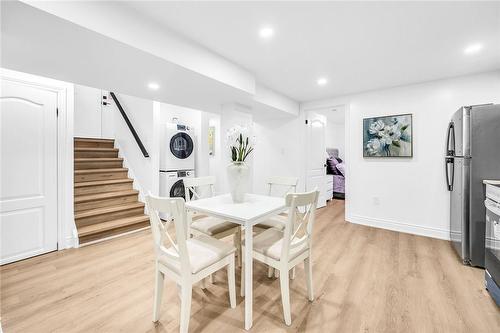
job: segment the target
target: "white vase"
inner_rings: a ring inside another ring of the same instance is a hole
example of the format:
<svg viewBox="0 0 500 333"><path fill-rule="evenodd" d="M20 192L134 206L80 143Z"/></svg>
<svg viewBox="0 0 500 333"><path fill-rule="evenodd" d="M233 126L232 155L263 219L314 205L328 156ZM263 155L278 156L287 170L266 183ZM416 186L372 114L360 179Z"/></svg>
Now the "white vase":
<svg viewBox="0 0 500 333"><path fill-rule="evenodd" d="M227 167L228 180L231 194L233 202L238 203L244 202L244 197L247 190L249 174L249 168L245 162L231 162Z"/></svg>

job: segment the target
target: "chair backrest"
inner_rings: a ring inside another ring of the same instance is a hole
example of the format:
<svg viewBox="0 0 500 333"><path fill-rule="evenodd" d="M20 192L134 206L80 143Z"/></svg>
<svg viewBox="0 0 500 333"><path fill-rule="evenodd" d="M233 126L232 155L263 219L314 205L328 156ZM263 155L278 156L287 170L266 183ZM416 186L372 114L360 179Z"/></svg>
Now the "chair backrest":
<svg viewBox="0 0 500 333"><path fill-rule="evenodd" d="M286 195L286 206L289 207L287 222L285 226L283 243L281 256L284 260L288 260L291 250L296 247L303 246L306 242L310 248L312 245L312 235L316 209L319 193L319 191L316 190L304 193L290 193Z"/></svg>
<svg viewBox="0 0 500 333"><path fill-rule="evenodd" d="M185 191L185 199L187 203L192 200L196 200L205 197L209 197L213 196L215 192L214 190L215 180L215 176L205 176L207 177L188 178L184 178L183 180ZM192 195L193 198L191 198L191 193Z"/></svg>
<svg viewBox="0 0 500 333"><path fill-rule="evenodd" d="M164 259L175 263L179 263L181 268L181 274L190 274L191 270L190 265L186 242L187 237L186 214L184 199L178 198L157 197L150 194L146 196L146 204L150 219L151 228L154 240L155 250L157 258L162 255ZM175 242L168 232L168 227L173 224L175 231ZM163 222L160 218L159 213L163 213L166 217ZM174 251L166 251L170 246Z"/></svg>
<svg viewBox="0 0 500 333"><path fill-rule="evenodd" d="M279 196L285 195L292 192L296 192L297 185L298 181L298 177L287 177L273 176L275 177L270 177L267 182L268 188L268 195L271 196L273 195L273 189L279 188L284 189L284 194L282 190Z"/></svg>

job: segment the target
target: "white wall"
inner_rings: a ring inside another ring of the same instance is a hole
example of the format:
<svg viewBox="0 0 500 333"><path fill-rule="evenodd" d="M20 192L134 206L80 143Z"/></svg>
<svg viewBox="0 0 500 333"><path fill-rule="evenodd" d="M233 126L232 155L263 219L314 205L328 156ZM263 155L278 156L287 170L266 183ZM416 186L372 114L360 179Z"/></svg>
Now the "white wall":
<svg viewBox="0 0 500 333"><path fill-rule="evenodd" d="M120 155L124 157L125 161L124 165L129 168L129 176L134 179L134 187L140 190L142 195L146 194L150 191L154 192L154 187L152 173L153 168L152 159L153 154L155 154L153 140L154 140L153 129L153 101L143 99L131 96L120 94L115 94L126 113L149 154L149 158L144 157L137 143L119 111L114 103L110 106L113 113L113 126L107 126L113 129L114 134L115 144L120 150Z"/></svg>
<svg viewBox="0 0 500 333"><path fill-rule="evenodd" d="M305 185L304 182L303 171L305 162L303 158L304 150L304 135L305 127L303 117L294 117L292 118L254 122L254 133L256 137L257 143L254 155L254 192L263 194L267 193L266 180L272 176L287 176L299 178L299 189L303 189Z"/></svg>
<svg viewBox="0 0 500 333"><path fill-rule="evenodd" d="M316 107L346 104L346 157L347 163L346 196L346 219L352 222L445 239L449 239L449 195L445 185L444 158L446 127L451 116L460 106L487 103L500 103L500 71L481 74L375 91L303 104L302 109ZM413 113L413 123L414 157L406 159L366 159L362 157L362 120L366 117L395 114Z"/></svg>

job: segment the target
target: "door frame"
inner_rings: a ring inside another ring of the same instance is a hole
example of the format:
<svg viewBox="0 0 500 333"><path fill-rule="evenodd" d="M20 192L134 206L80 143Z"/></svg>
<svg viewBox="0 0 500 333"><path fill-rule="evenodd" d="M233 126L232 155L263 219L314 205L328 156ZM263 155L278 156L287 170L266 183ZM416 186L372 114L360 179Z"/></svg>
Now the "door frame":
<svg viewBox="0 0 500 333"><path fill-rule="evenodd" d="M74 176L73 155L73 126L74 104L74 85L70 83L12 70L0 68L0 79L20 83L41 89L57 93L57 107L58 111L57 122L57 228L58 232L57 239L58 240L57 249L61 250L74 247L78 247L78 237L74 218L73 197L74 199L73 180Z"/></svg>
<svg viewBox="0 0 500 333"><path fill-rule="evenodd" d="M303 112L304 122L308 119L309 112L312 112L322 110L329 108L338 108L342 107L344 111L344 158L346 161L350 161L350 139L349 141L350 134L349 128L350 118L350 112L349 114L350 104L347 102L343 103L320 103L310 107L307 107L301 110ZM348 194L350 191L350 182L348 176L345 179L345 219L347 220L350 216L350 210L348 198ZM303 171L302 173L304 178L304 188L307 189L307 161L304 161L304 164L302 165ZM346 175L350 174L350 163L346 163ZM307 126L304 126L303 138L307 138ZM305 155L307 147L304 143L304 153Z"/></svg>

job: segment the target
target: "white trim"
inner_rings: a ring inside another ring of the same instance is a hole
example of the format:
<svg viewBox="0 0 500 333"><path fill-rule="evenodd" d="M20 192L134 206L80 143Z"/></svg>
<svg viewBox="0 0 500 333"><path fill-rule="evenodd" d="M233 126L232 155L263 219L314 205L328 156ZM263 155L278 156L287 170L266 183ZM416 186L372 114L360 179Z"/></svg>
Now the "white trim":
<svg viewBox="0 0 500 333"><path fill-rule="evenodd" d="M426 227L409 223L377 218L368 217L357 215L353 215L348 217L346 215L346 221L351 223L374 227L384 229L400 232L422 236L446 240L450 240L449 230L445 229Z"/></svg>
<svg viewBox="0 0 500 333"><path fill-rule="evenodd" d="M73 125L74 103L74 85L70 83L11 70L0 67L0 78L25 84L50 91L56 92L58 97L57 139L58 179L57 189L58 241L58 250L74 247L78 247L78 237L75 238L76 231L76 227L74 219L73 194Z"/></svg>
<svg viewBox="0 0 500 333"><path fill-rule="evenodd" d="M151 226L147 226L142 228L136 229L122 233L121 233L107 237L84 243L85 244L80 245L80 247L84 247L90 245L113 239L131 234L133 234L141 231L146 230L151 228Z"/></svg>
<svg viewBox="0 0 500 333"><path fill-rule="evenodd" d="M118 154L120 158L123 158L123 167L128 169L128 177L132 179L133 181L133 188L138 191L139 191L139 200L143 202L145 202L145 198L146 194L143 189L140 183L135 176L133 169L129 163L128 164L127 158L123 152L117 140L115 138L114 143L114 147L118 149Z"/></svg>

